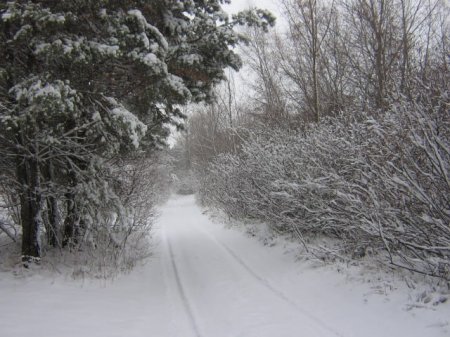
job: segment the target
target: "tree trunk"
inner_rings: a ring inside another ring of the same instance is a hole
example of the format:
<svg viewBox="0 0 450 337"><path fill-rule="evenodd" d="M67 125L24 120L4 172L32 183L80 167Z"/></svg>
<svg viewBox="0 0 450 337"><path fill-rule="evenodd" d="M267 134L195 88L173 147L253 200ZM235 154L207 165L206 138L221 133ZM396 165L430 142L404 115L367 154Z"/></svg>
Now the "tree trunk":
<svg viewBox="0 0 450 337"><path fill-rule="evenodd" d="M402 26L402 53L401 74L401 78L400 89L401 93L405 95L411 100L411 97L409 87L409 81L411 77L410 72L410 45L409 40L410 40L408 28L408 20L406 11L407 11L405 0L400 1L401 6L401 10L402 14L401 18Z"/></svg>
<svg viewBox="0 0 450 337"><path fill-rule="evenodd" d="M316 122L319 123L320 122L321 114L319 104L319 91L318 84L317 65L317 58L315 54L313 57L313 67L312 71L313 83L313 100L315 116Z"/></svg>
<svg viewBox="0 0 450 337"><path fill-rule="evenodd" d="M73 172L69 174L71 178L69 185L71 189L70 191L66 193L67 213L64 222L63 238L62 245L64 247L69 246L70 249L74 247L80 242L79 240L84 234L85 229L84 220L81 215L80 210L81 212L80 206L76 199L76 195L74 191L77 185L77 177ZM81 163L79 166L81 169L85 169L85 165Z"/></svg>
<svg viewBox="0 0 450 337"><path fill-rule="evenodd" d="M373 21L375 40L375 63L376 83L377 81L376 90L376 100L375 104L377 109L381 109L385 108L385 84L386 75L387 71L385 65L385 43L384 45L385 37L385 32L383 27L383 23L384 1L381 1L380 13L376 13L376 9L373 9Z"/></svg>
<svg viewBox="0 0 450 337"><path fill-rule="evenodd" d="M49 221L47 229L47 236L48 244L53 247L60 247L58 235L59 231L59 220L60 220L58 207L56 198L54 196L50 196L47 198L48 216Z"/></svg>
<svg viewBox="0 0 450 337"><path fill-rule="evenodd" d="M312 68L313 90L313 101L315 117L317 123L321 122L320 121L321 115L319 97L319 88L317 67L319 52L319 46L318 25L316 20L317 18L317 5L315 1L309 1L308 3L310 14L309 22L311 35L311 48Z"/></svg>
<svg viewBox="0 0 450 337"><path fill-rule="evenodd" d="M67 214L64 223L64 229L63 236L62 247L73 246L77 243L76 227L77 229L77 215L75 198L74 194L70 192L66 194L67 210Z"/></svg>
<svg viewBox="0 0 450 337"><path fill-rule="evenodd" d="M46 225L46 229L47 239L48 244L53 247L60 247L60 217L57 200L56 196L50 192L46 199L47 204L48 214ZM53 164L50 162L47 166L46 178L48 182L54 182L54 171Z"/></svg>
<svg viewBox="0 0 450 337"><path fill-rule="evenodd" d="M39 188L39 179L40 179L37 161L33 159L29 160L23 159L17 164L17 176L22 188L20 192L20 201L21 209L20 213L22 229L22 260L25 262L29 262L39 260L40 256L39 231L42 224L41 204L42 198Z"/></svg>

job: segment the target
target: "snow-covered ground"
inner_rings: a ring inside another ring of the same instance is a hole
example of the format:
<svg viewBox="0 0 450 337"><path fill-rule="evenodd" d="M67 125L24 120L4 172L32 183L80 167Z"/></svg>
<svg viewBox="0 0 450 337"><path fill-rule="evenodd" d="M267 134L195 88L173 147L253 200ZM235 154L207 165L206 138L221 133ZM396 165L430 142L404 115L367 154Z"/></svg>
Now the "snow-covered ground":
<svg viewBox="0 0 450 337"><path fill-rule="evenodd" d="M193 196L178 196L171 199L163 208L155 233L155 252L145 265L113 281L76 280L34 272L14 276L10 273L0 272L0 337L26 336L47 337L59 336L120 337L146 336L159 337L171 336L178 337L287 337L344 336L349 337L450 336L450 303L435 305L441 298L427 294L417 297L419 289L412 289L397 278L375 280L364 277L365 270L355 265L339 272L336 266L320 267L306 261L295 261L295 253L280 244L269 247L237 230L227 229L222 225L211 221L195 204Z"/></svg>

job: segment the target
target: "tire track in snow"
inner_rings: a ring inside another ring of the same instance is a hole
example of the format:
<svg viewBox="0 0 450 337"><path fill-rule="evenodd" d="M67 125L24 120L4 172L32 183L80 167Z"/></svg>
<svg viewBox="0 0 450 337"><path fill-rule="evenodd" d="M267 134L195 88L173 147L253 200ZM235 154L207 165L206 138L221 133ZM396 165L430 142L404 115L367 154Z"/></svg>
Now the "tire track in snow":
<svg viewBox="0 0 450 337"><path fill-rule="evenodd" d="M202 337L195 318L189 301L186 295L180 276L175 260L175 258L170 240L165 236L168 247L170 259L176 282L179 294L183 304L185 310L190 322L193 331L196 337Z"/></svg>
<svg viewBox="0 0 450 337"><path fill-rule="evenodd" d="M316 323L321 327L326 330L339 337L346 337L331 327L320 319L301 307L280 290L271 285L269 281L258 274L246 263L228 246L226 244L219 240L211 234L202 229L197 226L200 231L206 235L219 246L223 248L223 250L227 252L229 256L233 259L251 275L255 279L262 285L280 299L288 304L301 314L307 317Z"/></svg>

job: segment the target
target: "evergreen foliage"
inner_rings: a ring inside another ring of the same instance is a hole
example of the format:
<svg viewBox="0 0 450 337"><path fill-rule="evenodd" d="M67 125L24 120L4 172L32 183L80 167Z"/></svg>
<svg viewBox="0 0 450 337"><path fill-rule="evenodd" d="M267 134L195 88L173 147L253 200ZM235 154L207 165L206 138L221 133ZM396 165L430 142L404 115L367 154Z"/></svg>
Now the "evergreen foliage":
<svg viewBox="0 0 450 337"><path fill-rule="evenodd" d="M223 0L207 1L106 1L83 0L79 1L16 1L0 3L0 162L3 193L15 195L20 205L20 222L23 234L22 251L24 261L40 257L40 232L44 227L51 245L74 247L89 238L95 245L94 229L104 222L106 230L119 225L128 226L130 210L123 207L123 201L118 193L119 184L114 164L134 151L147 158L158 144L163 144L168 134L167 124L181 126L180 119L184 118L178 107L192 101L197 102L210 99L212 88L224 78L224 68L231 67L237 69L242 65L233 48L242 39L233 29L234 25L247 23L264 27L274 22L269 13L262 11L242 13L231 21L221 7Z"/></svg>

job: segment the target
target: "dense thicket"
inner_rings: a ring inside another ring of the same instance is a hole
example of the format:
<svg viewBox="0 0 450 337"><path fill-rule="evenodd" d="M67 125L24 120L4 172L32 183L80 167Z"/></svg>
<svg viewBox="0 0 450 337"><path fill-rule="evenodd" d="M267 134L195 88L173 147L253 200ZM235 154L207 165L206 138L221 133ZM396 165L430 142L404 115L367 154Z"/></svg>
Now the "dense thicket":
<svg viewBox="0 0 450 337"><path fill-rule="evenodd" d="M200 183L199 194L204 203L224 209L230 216L267 222L276 230L293 232L311 252L318 249L307 245L310 236L321 235L337 238L338 247L323 247L322 253L353 257L363 256L368 251L377 252L383 261L421 273L450 279L450 239L450 171L449 50L447 8L444 3L402 0L358 0L331 4L314 0L283 0L288 29L286 33L273 33L269 38L256 30L249 31L251 38L245 53L255 80L250 82L251 92L237 108L223 97L233 97L227 87L220 93L214 105L200 109L190 121L190 132L186 143L193 168L197 171ZM228 117L233 110L233 121Z"/></svg>
<svg viewBox="0 0 450 337"><path fill-rule="evenodd" d="M191 101L198 102L211 98L211 89L223 79L225 67L239 68L242 62L232 49L241 38L232 28L236 23L265 27L274 21L265 11L248 11L237 15L231 21L220 5L228 1L89 1L26 1L18 0L0 3L0 157L1 197L19 210L13 218L22 227L22 254L25 261L40 258L41 233L45 232L49 245L63 247L74 247L87 243L93 246L108 241L113 247L125 244L127 235L138 224L144 225L154 199L143 188L159 177L147 175L143 161L151 171L155 148L166 140L168 124L179 125L182 115L178 107ZM144 181L136 183L138 177Z"/></svg>
<svg viewBox="0 0 450 337"><path fill-rule="evenodd" d="M270 223L276 231L296 233L301 240L313 234L323 234L340 239L336 254L364 255L366 251L379 251L384 248L391 263L428 274L449 278L450 240L450 215L448 207L450 203L450 183L449 179L450 163L450 115L448 111L449 97L445 95L437 106L431 106L426 103L403 103L375 118L362 114L355 114L349 117L330 118L301 132L282 129L267 130L262 127L248 132L252 135L242 144L241 150L235 154L228 153L218 156L201 175L200 197L206 203L220 208L233 217L255 219Z"/></svg>

